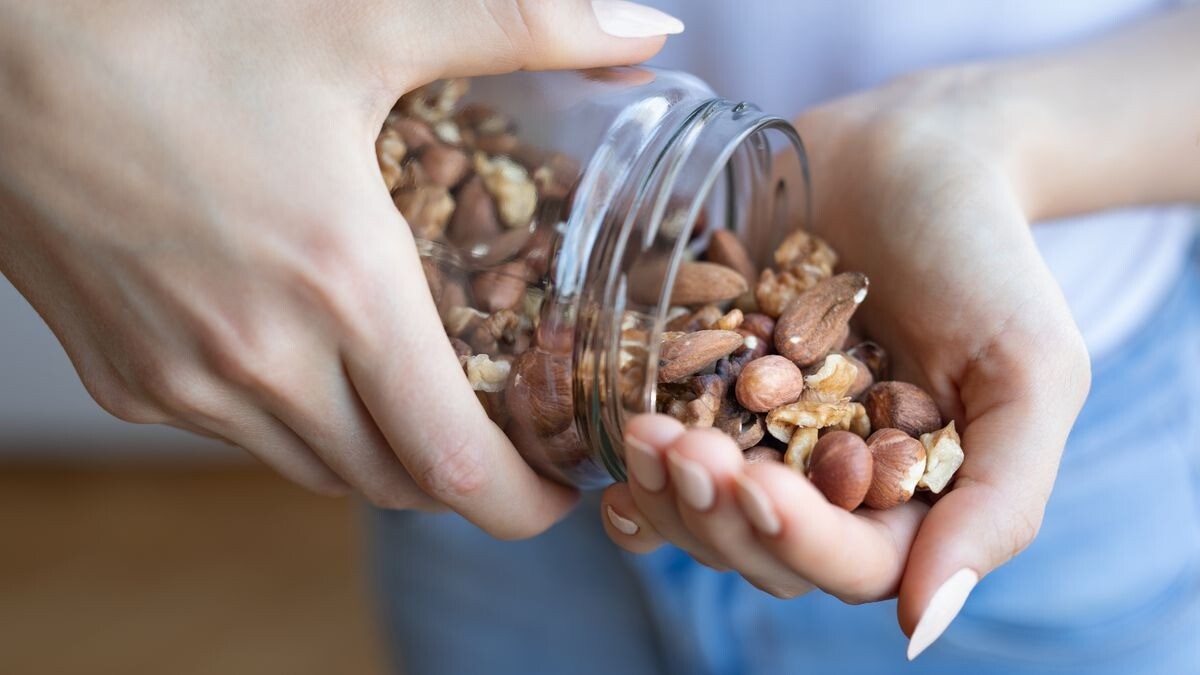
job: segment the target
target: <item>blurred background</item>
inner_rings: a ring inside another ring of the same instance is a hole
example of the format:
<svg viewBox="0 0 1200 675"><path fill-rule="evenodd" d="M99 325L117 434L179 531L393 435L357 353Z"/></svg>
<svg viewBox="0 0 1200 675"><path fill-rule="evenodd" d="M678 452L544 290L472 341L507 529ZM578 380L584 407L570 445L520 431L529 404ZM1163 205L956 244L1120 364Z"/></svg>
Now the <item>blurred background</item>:
<svg viewBox="0 0 1200 675"><path fill-rule="evenodd" d="M0 673L35 675L174 673L381 673L384 669L367 589L359 508L352 500L317 497L291 485L237 450L164 427L133 426L111 418L90 399L53 334L17 292L0 275Z"/></svg>

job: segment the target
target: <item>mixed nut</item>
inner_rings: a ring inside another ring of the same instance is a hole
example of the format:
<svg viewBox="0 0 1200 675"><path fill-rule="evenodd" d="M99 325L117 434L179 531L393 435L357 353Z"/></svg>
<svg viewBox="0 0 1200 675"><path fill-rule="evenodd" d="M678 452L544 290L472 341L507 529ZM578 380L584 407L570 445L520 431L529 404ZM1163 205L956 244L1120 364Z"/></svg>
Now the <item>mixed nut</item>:
<svg viewBox="0 0 1200 675"><path fill-rule="evenodd" d="M716 427L734 439L748 463L781 462L807 475L830 502L846 509L886 509L908 501L918 489L943 492L964 459L954 422L944 425L934 400L916 385L888 380L888 357L878 344L858 338L849 321L867 294L868 278L855 272L834 273L839 258L829 244L803 231L794 231L775 249L773 265L762 269L733 232L697 227L697 237L706 239L703 257L678 262L655 362L647 345L659 318L626 311L619 343L619 394L628 409L645 409L643 394L651 386L655 408L693 427ZM379 167L395 203L418 239L429 288L464 372L490 416L518 443L532 439L564 458L586 459L590 452L575 431L571 334L543 318L543 298L562 223L581 169L572 158L529 145L518 136L514 121L483 104L461 104L470 82L446 79L403 96L387 119L376 144ZM663 278L667 266L641 272ZM637 278L630 276L630 294L638 293Z"/></svg>
<svg viewBox="0 0 1200 675"><path fill-rule="evenodd" d="M775 251L774 267L757 272L735 236L714 237L705 261L681 263L679 278L687 280L686 292L672 294L674 304L659 353L656 407L692 427L715 427L729 434L743 450L747 463L779 461L807 475L830 502L850 511L862 505L885 510L908 501L919 488L936 494L944 490L965 458L953 422L945 426L934 400L917 385L888 380L888 355L877 343L861 340L850 327L851 316L867 296L868 279L854 272L835 274L837 255L824 241L801 230L791 233ZM735 288L726 281L732 271L744 282Z"/></svg>

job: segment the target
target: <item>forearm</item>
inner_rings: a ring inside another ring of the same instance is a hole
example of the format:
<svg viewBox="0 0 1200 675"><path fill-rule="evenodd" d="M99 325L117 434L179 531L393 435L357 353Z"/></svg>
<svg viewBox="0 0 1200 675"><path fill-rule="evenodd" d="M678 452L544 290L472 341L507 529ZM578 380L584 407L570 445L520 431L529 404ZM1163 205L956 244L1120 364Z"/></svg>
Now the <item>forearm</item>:
<svg viewBox="0 0 1200 675"><path fill-rule="evenodd" d="M1031 221L1130 205L1200 201L1200 6L1171 13L1071 51L985 67L986 74L980 80L1001 138L1008 139L1004 154L1015 189Z"/></svg>

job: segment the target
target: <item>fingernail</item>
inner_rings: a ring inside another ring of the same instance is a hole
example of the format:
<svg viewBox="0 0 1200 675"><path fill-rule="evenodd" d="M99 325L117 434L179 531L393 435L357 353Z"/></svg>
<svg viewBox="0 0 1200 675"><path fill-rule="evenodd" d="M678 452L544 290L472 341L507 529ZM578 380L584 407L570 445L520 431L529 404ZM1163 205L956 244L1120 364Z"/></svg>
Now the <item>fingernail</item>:
<svg viewBox="0 0 1200 675"><path fill-rule="evenodd" d="M625 443L625 458L634 479L645 489L651 492L657 492L663 489L666 483L666 476L659 457L651 447L643 441L632 436L626 436Z"/></svg>
<svg viewBox="0 0 1200 675"><path fill-rule="evenodd" d="M964 568L952 575L934 594L913 632L907 652L907 660L913 660L939 638L961 610L970 593L978 582L980 577L973 570Z"/></svg>
<svg viewBox="0 0 1200 675"><path fill-rule="evenodd" d="M704 468L696 462L682 458L676 453L668 453L668 460L672 480L676 485L681 498L690 507L699 511L705 511L710 508L715 500L715 489L712 479Z"/></svg>
<svg viewBox="0 0 1200 675"><path fill-rule="evenodd" d="M609 520L613 527L622 533L628 536L632 536L637 534L640 528L635 522L618 514L612 506L607 506L606 512Z"/></svg>
<svg viewBox="0 0 1200 675"><path fill-rule="evenodd" d="M759 485L743 475L738 475L736 479L737 487L737 500L741 509L754 527L761 532L769 536L778 535L781 530L781 523L766 493Z"/></svg>
<svg viewBox="0 0 1200 675"><path fill-rule="evenodd" d="M678 19L657 9L625 0L592 0L593 11L602 30L612 36L622 38L641 38L682 33L685 25Z"/></svg>

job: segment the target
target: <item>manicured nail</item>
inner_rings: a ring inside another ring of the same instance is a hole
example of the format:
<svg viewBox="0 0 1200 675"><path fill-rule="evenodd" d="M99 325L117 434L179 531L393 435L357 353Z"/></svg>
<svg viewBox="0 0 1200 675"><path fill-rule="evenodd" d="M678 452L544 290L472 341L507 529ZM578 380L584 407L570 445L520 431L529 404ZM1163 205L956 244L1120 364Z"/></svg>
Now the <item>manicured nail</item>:
<svg viewBox="0 0 1200 675"><path fill-rule="evenodd" d="M907 658L912 661L939 638L959 613L969 595L979 580L977 573L970 569L964 568L954 574L935 592L912 634L907 652Z"/></svg>
<svg viewBox="0 0 1200 675"><path fill-rule="evenodd" d="M625 436L625 458L634 479L646 490L652 492L658 492L666 486L666 476L659 456L649 445L639 439L632 436Z"/></svg>
<svg viewBox="0 0 1200 675"><path fill-rule="evenodd" d="M769 536L777 536L781 530L781 523L766 493L759 485L743 475L738 475L736 479L737 487L736 497L740 507L754 528Z"/></svg>
<svg viewBox="0 0 1200 675"><path fill-rule="evenodd" d="M682 33L685 25L678 19L657 9L625 0L592 0L593 10L602 30L612 36L622 38L641 38Z"/></svg>
<svg viewBox="0 0 1200 675"><path fill-rule="evenodd" d="M668 453L668 461L672 481L675 483L680 496L688 506L698 511L706 511L712 506L715 500L715 487L711 478L703 466L693 461L682 458L678 453Z"/></svg>
<svg viewBox="0 0 1200 675"><path fill-rule="evenodd" d="M613 527L622 533L628 536L636 535L640 529L636 522L620 515L616 511L612 506L607 506L606 512L609 520Z"/></svg>

